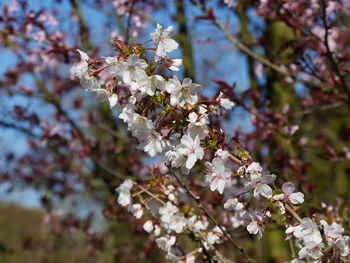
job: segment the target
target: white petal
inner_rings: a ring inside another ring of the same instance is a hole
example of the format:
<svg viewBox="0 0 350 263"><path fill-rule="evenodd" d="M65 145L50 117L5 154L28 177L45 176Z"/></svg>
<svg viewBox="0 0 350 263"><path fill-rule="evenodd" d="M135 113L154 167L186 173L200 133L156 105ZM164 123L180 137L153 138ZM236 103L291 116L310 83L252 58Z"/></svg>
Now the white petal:
<svg viewBox="0 0 350 263"><path fill-rule="evenodd" d="M82 60L88 61L90 59L88 55L84 52L78 49L77 50L77 51L79 54Z"/></svg>
<svg viewBox="0 0 350 263"><path fill-rule="evenodd" d="M251 234L257 234L258 232L258 226L256 222L254 221L251 222L251 223L247 225L247 231Z"/></svg>
<svg viewBox="0 0 350 263"><path fill-rule="evenodd" d="M293 194L289 195L289 199L292 204L300 204L304 202L304 194L300 192L296 192L298 193L291 193Z"/></svg>
<svg viewBox="0 0 350 263"><path fill-rule="evenodd" d="M193 167L197 160L196 155L192 154L191 153L188 157L187 161L186 162L186 167L187 169L191 169Z"/></svg>
<svg viewBox="0 0 350 263"><path fill-rule="evenodd" d="M293 193L295 189L295 188L294 184L290 182L287 182L283 184L282 189L285 194L289 195Z"/></svg>

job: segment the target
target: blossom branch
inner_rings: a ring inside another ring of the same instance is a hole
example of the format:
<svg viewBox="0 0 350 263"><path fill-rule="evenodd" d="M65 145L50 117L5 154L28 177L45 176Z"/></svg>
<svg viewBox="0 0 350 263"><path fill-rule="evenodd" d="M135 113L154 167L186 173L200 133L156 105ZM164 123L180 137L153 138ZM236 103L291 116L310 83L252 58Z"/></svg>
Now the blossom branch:
<svg viewBox="0 0 350 263"><path fill-rule="evenodd" d="M204 213L209 220L222 231L224 235L233 245L237 250L239 250L242 255L246 258L246 262L250 263L254 262L252 260L244 249L244 248L239 245L232 237L230 234L225 231L225 230L209 212L205 207L200 200L200 197L195 195L190 189L175 173L171 173L175 178L179 184L183 187L189 196L195 201L198 206Z"/></svg>

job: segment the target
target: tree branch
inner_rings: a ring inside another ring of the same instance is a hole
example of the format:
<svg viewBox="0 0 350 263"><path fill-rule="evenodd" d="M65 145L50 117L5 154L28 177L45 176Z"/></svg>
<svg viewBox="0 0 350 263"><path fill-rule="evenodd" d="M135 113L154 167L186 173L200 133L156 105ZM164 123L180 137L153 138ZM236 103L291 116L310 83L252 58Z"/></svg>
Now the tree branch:
<svg viewBox="0 0 350 263"><path fill-rule="evenodd" d="M215 25L222 31L228 40L232 43L241 51L250 57L259 62L265 66L285 76L292 78L294 81L299 82L305 85L311 86L315 86L314 84L299 78L294 75L290 74L286 69L282 68L282 66L275 64L264 57L257 54L253 52L233 35L229 33L228 29L221 21L214 17L213 16L212 20L214 24ZM205 13L208 13L208 11L203 5L192 0L190 1Z"/></svg>
<svg viewBox="0 0 350 263"><path fill-rule="evenodd" d="M200 198L193 193L189 188L174 172L170 173L174 176L177 181L184 189L191 198L195 201L197 205L204 213L207 218L216 226L221 230L224 235L236 249L240 251L241 255L245 257L246 261L246 262L250 263L254 262L252 260L246 252L243 247L242 247L234 240L230 234L225 231L225 230L209 212L203 205L200 200Z"/></svg>
<svg viewBox="0 0 350 263"><path fill-rule="evenodd" d="M12 123L9 123L5 121L0 120L0 126L5 127L3 128L8 128L13 129L26 134L30 136L31 137L37 138L37 134L36 136L31 130L17 125Z"/></svg>
<svg viewBox="0 0 350 263"><path fill-rule="evenodd" d="M322 19L324 27L325 33L324 38L324 42L326 49L328 59L332 65L342 84L341 86L344 91L347 95L348 100L347 101L347 102L350 106L350 91L349 89L345 78L341 72L335 59L330 48L329 41L329 34L328 30L330 29L327 22L327 16L326 12L327 4L325 0L321 0L322 4Z"/></svg>

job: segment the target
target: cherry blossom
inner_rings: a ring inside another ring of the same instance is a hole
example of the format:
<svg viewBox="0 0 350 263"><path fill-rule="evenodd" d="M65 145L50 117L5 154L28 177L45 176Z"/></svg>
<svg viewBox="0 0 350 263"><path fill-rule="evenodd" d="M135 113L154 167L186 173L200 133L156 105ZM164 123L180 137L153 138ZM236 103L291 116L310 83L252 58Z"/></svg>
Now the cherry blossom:
<svg viewBox="0 0 350 263"><path fill-rule="evenodd" d="M145 78L140 80L138 84L140 86L140 90L145 93L146 93L151 96L155 95L157 89L161 91L164 91L165 89L165 81L163 77L159 75L153 75L149 76L145 76Z"/></svg>
<svg viewBox="0 0 350 263"><path fill-rule="evenodd" d="M81 82L81 85L87 90L92 90L100 88L100 84L99 80L95 77L94 76L90 76L90 73L88 61L90 61L90 59L88 55L84 52L78 49L79 50L77 50L81 58L81 62L76 65L73 69L75 76L79 78Z"/></svg>
<svg viewBox="0 0 350 263"><path fill-rule="evenodd" d="M174 106L178 105L182 107L186 104L190 104L192 105L198 102L198 94L201 90L201 86L198 84L192 83L192 79L186 78L181 82L176 76L173 76L173 78L169 80L166 86L166 90L170 93L170 103L173 107Z"/></svg>
<svg viewBox="0 0 350 263"><path fill-rule="evenodd" d="M246 183L243 185L245 185L245 189L254 189L254 197L263 196L267 198L273 197L272 196L272 189L268 184L272 183L276 178L276 175L264 175L252 173L250 177Z"/></svg>
<svg viewBox="0 0 350 263"><path fill-rule="evenodd" d="M281 194L275 195L272 197L276 200L284 200L289 201L293 204L300 204L304 202L304 194L300 192L294 193L295 188L294 184L290 182L287 182L283 184L282 189L284 193L285 194Z"/></svg>
<svg viewBox="0 0 350 263"><path fill-rule="evenodd" d="M202 140L207 136L209 131L208 128L209 121L207 117L208 116L203 115L199 116L194 112L191 112L189 115L188 119L189 123L188 127L187 132L192 138L195 138L197 136Z"/></svg>
<svg viewBox="0 0 350 263"><path fill-rule="evenodd" d="M116 192L119 193L118 199L118 203L123 206L128 206L131 202L131 196L130 191L133 186L133 182L130 179L126 179L117 189L116 187Z"/></svg>
<svg viewBox="0 0 350 263"><path fill-rule="evenodd" d="M110 67L110 73L115 76L119 76L122 77L123 81L127 84L131 85L133 81L134 82L138 82L146 78L147 78L146 72L144 71L148 66L148 65L144 60L139 58L139 56L135 55L130 55L127 59L126 61L119 61L117 64L112 67Z"/></svg>
<svg viewBox="0 0 350 263"><path fill-rule="evenodd" d="M141 204L137 203L138 204L133 204L130 209L131 213L138 219L140 219L143 215L143 208Z"/></svg>
<svg viewBox="0 0 350 263"><path fill-rule="evenodd" d="M223 114L219 107L230 110L235 104L220 91L219 96L212 100L200 99L202 87L186 77L181 82L177 76L164 76L157 68L161 63L174 72L182 63L182 59L170 59L166 54L176 49L178 44L170 38L172 27L165 29L157 24L157 29L151 36L156 48L154 60L147 57L147 49L140 44L135 47L120 43L120 56L104 57L105 65L93 72L96 65L84 52L80 51L81 61L74 69L75 73L96 96L109 103L111 108L117 106L120 111L119 118L125 122L128 130L139 142L138 148L152 157L166 158L167 162L162 161L164 167L157 165L150 169L151 179L145 186L139 186L142 191L131 194L134 184L131 180L126 180L116 190L118 194L118 203L143 222L143 228L153 238L166 233L154 240L160 248L166 252L166 259L177 262L195 262L196 254L215 249L212 245L229 240L225 227L213 220L202 205L200 196L196 196L196 191L182 183L183 174L192 177L192 168L202 159L207 172L203 174L203 165L198 165L198 178L205 176L205 180L211 191L217 191L221 195L225 192L225 200L229 194L233 198L228 198L224 204L224 217L221 221L232 228L245 227L248 233L257 234L260 240L267 225L272 222L287 222L286 239L294 240L298 248L299 259L292 259L293 263L302 263L304 257L317 263L329 248L336 249L343 256L349 255L348 236L343 236L344 227L334 222L330 225L324 220L314 217L300 219L295 207L290 205L298 205L304 203L304 193L295 192L295 185L290 182L283 183L281 190L271 185L278 176L264 172L260 163L254 162L248 153L239 146L235 149L225 137L225 132L215 126L215 119ZM199 248L190 253L181 251L176 245L177 235L188 234L199 242ZM192 197L193 201L203 208L204 214L195 214L196 209L185 205L188 197ZM290 137L295 133L295 127L282 120L284 132ZM288 11L295 8L292 3L284 3L283 8ZM230 180L233 174L239 174L238 180ZM283 114L291 110L288 105L283 108ZM97 75L104 70L108 73L102 77ZM274 208L275 204L280 208L280 212ZM323 233L321 233L319 224L323 226ZM99 86L95 88L94 81L98 82ZM266 8L265 2L259 8ZM240 167L235 171L235 164ZM261 196L269 199L264 201ZM207 229L212 224L212 230Z"/></svg>
<svg viewBox="0 0 350 263"><path fill-rule="evenodd" d="M234 104L234 103L227 98L223 98L224 95L221 91L217 99L222 107L226 109L227 110L231 110L233 108Z"/></svg>
<svg viewBox="0 0 350 263"><path fill-rule="evenodd" d="M250 234L258 234L259 239L261 238L265 227L264 226L263 215L261 211L250 211L250 213L249 213L252 220L247 226L247 229Z"/></svg>
<svg viewBox="0 0 350 263"><path fill-rule="evenodd" d="M330 225L324 220L321 220L320 222L323 227L325 236L329 245L332 245L337 242L337 240L342 238L342 235L344 231L344 228L340 225L334 222Z"/></svg>
<svg viewBox="0 0 350 263"><path fill-rule="evenodd" d="M144 223L143 228L146 232L150 233L152 232L154 228L153 223L151 220L148 220Z"/></svg>
<svg viewBox="0 0 350 263"><path fill-rule="evenodd" d="M307 242L305 246L298 252L299 258L311 257L310 256L315 259L318 259L323 255L322 250L324 248L324 244L322 243L315 242L311 241L313 242Z"/></svg>
<svg viewBox="0 0 350 263"><path fill-rule="evenodd" d="M173 236L168 236L160 237L156 239L156 242L158 246L159 247L163 250L165 251L169 251L170 250L172 246L174 246L176 241L176 237L172 235Z"/></svg>
<svg viewBox="0 0 350 263"><path fill-rule="evenodd" d="M207 162L205 164L206 168L207 166L208 171L206 177L206 181L209 183L211 191L215 191L216 190L221 194L222 194L225 188L226 181L230 178L231 174L231 170L225 167L224 162L223 160L218 158L214 158L212 162L213 163Z"/></svg>
<svg viewBox="0 0 350 263"><path fill-rule="evenodd" d="M177 168L183 165L184 164L187 169L191 169L195 164L197 160L201 160L203 158L204 152L201 146L200 145L200 140L198 136L197 136L193 139L192 137L188 135L184 135L181 139L180 144L176 147L175 151L171 151L168 156L170 159L172 166Z"/></svg>
<svg viewBox="0 0 350 263"><path fill-rule="evenodd" d="M151 33L152 40L155 42L156 50L156 55L162 58L166 56L167 54L168 53L178 48L178 45L175 40L171 39L170 37L173 30L172 26L167 27L169 28L164 29L161 25L157 24L157 28L156 28L155 32Z"/></svg>
<svg viewBox="0 0 350 263"><path fill-rule="evenodd" d="M317 225L312 219L308 218L303 218L300 223L296 226L287 228L286 232L291 231L295 237L300 238L304 240L304 242L308 243L311 242L318 243L322 242L322 239L320 231L318 229Z"/></svg>
<svg viewBox="0 0 350 263"><path fill-rule="evenodd" d="M210 244L221 243L222 241L223 232L222 231L219 227L216 226L212 231L208 232L207 236L207 240Z"/></svg>

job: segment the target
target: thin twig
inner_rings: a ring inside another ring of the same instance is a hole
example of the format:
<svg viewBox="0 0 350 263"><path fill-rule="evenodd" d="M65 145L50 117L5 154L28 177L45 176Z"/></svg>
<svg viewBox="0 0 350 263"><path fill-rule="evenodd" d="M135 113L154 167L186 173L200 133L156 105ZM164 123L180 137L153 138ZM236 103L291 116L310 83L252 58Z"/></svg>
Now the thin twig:
<svg viewBox="0 0 350 263"><path fill-rule="evenodd" d="M229 41L234 44L237 48L250 57L264 65L269 68L285 76L292 78L294 81L299 82L305 85L311 86L315 85L312 83L299 78L292 74L287 70L283 68L283 67L272 62L266 58L253 52L246 46L228 31L228 29L221 21L214 17L213 16L212 20L215 26L216 25L221 30ZM205 13L208 13L208 10L201 4L194 1L190 1Z"/></svg>
<svg viewBox="0 0 350 263"><path fill-rule="evenodd" d="M285 207L288 212L299 222L302 220L300 216L298 214L292 207L287 204L285 204Z"/></svg>
<svg viewBox="0 0 350 263"><path fill-rule="evenodd" d="M202 240L206 243L208 244L209 248L215 252L215 254L220 261L220 262L225 263L233 263L232 261L224 257L206 238L200 231L196 230L196 227L188 221L189 229L190 232L195 236L201 237L200 238L200 243L203 249L204 254L207 256L210 261L211 262L216 263L219 261L215 259L214 259L207 250ZM141 189L141 191L137 193L145 192L151 197L159 202L163 205L165 205L165 202L156 196L151 192L150 191L139 184L135 182L134 183L137 187ZM148 206L147 208L151 211L151 210Z"/></svg>
<svg viewBox="0 0 350 263"><path fill-rule="evenodd" d="M230 153L229 154L229 159L235 163L240 166L244 165L243 161L242 161L237 157Z"/></svg>
<svg viewBox="0 0 350 263"><path fill-rule="evenodd" d="M339 102L330 103L332 104L320 105L319 107L315 107L307 109L306 109L298 114L298 117L304 117L313 113L316 112L331 110L340 108L347 105L342 101L337 101Z"/></svg>
<svg viewBox="0 0 350 263"><path fill-rule="evenodd" d="M200 200L200 198L193 193L189 188L175 173L171 173L175 178L179 184L183 187L189 196L195 201L197 205L204 213L207 218L216 226L221 230L224 235L233 245L236 249L240 251L240 252L245 258L248 263L252 263L253 261L252 260L246 252L243 247L242 247L232 238L230 234L225 231L225 230L209 212L203 205Z"/></svg>
<svg viewBox="0 0 350 263"><path fill-rule="evenodd" d="M290 237L289 242L292 254L292 257L295 258L296 258L296 255L293 243L291 238Z"/></svg>
<svg viewBox="0 0 350 263"><path fill-rule="evenodd" d="M0 120L0 126L5 127L3 128L8 128L16 130L24 133L30 136L31 137L32 137L36 138L37 136L29 129L19 126L15 124Z"/></svg>
<svg viewBox="0 0 350 263"><path fill-rule="evenodd" d="M322 10L323 14L322 15L322 19L324 27L325 32L324 39L325 47L326 45L327 56L332 65L342 84L341 86L344 91L347 95L348 99L347 102L350 106L350 91L349 89L346 81L338 66L338 63L336 62L334 57L330 48L329 41L328 36L329 38L329 34L328 30L330 29L327 22L327 16L326 12L327 4L325 0L321 0L322 2Z"/></svg>

